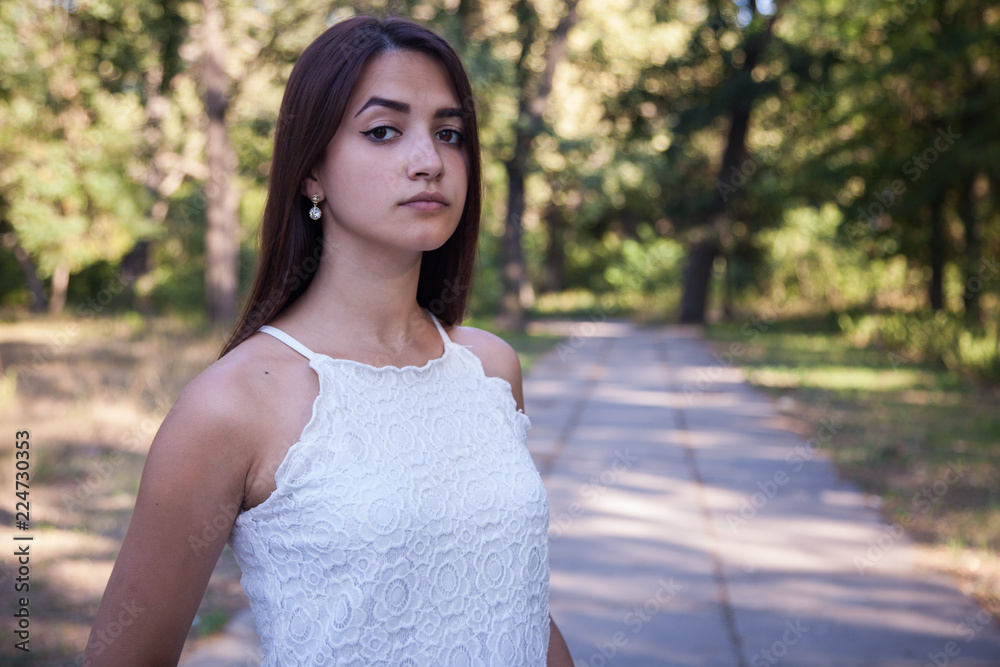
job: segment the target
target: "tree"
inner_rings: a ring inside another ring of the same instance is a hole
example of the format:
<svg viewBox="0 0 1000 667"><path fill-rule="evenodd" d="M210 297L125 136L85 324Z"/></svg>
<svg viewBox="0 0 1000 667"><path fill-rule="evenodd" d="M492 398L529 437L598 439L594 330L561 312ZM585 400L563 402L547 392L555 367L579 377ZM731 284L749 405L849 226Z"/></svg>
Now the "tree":
<svg viewBox="0 0 1000 667"><path fill-rule="evenodd" d="M236 315L238 276L239 225L237 215L237 194L234 187L236 159L229 142L226 120L226 112L229 105L226 76L223 67L224 58L223 17L215 0L202 0L203 15L201 68L206 114L208 118L206 148L209 171L209 182L206 186L207 208L205 218L205 261L206 307L211 322L232 322Z"/></svg>
<svg viewBox="0 0 1000 667"><path fill-rule="evenodd" d="M551 34L541 27L537 11L529 0L517 0L513 10L518 22L518 39L520 46L515 72L518 114L514 129L513 152L504 164L508 182L507 206L502 249L502 268L503 290L497 322L503 327L514 330L524 330L524 311L521 297L525 286L524 258L521 245L522 227L525 205L525 180L533 143L545 126L544 117L556 67L565 57L567 34L577 21L576 0L568 0L565 4L565 13ZM531 63L533 52L539 50L539 44L543 50L542 63Z"/></svg>
<svg viewBox="0 0 1000 667"><path fill-rule="evenodd" d="M5 224L13 231L15 252L39 308L39 282L44 278L49 280L48 310L54 314L63 311L71 273L100 260L117 261L133 246L135 239L149 232L144 215L145 195L135 175L143 173L137 156L144 119L140 97L131 89L141 62L138 48L128 42L148 5L81 7L73 15L57 4L44 9L19 1L0 6L0 54L7 69L0 83L0 205Z"/></svg>
<svg viewBox="0 0 1000 667"><path fill-rule="evenodd" d="M16 235L15 250L37 307L47 302L52 313L62 310L71 275L101 261L115 264L127 258L129 273L120 277L126 287L148 263L149 241L161 233L169 196L197 163L190 159L190 133L177 126L179 114L171 94L183 67L179 52L188 25L181 15L180 0L156 2L86 4L67 11L60 2L44 10L18 2L3 5L0 31L13 30L3 36L4 60L11 65L0 80L0 153L5 156L0 198L13 204L3 214ZM51 298L36 288L42 276L51 280ZM37 111L31 115L22 113L27 107Z"/></svg>
<svg viewBox="0 0 1000 667"><path fill-rule="evenodd" d="M820 124L790 133L790 140L801 139L806 131L823 139L810 142L821 147L800 159L798 175L790 174L794 192L817 192L805 179L826 183L823 198L838 200L845 214L844 235L849 243L863 245L873 258L903 256L913 268L927 268L926 301L932 310L947 310L945 275L948 264L955 263L964 275L963 281L979 288L963 290L962 301L969 323L979 323L982 261L982 235L988 220L997 220L997 209L990 185L1000 176L997 128L989 116L1000 101L1000 75L998 41L1000 15L986 2L947 3L933 0L903 6L889 2L876 2L851 31L830 42L838 54L832 93L838 97L837 109Z"/></svg>
<svg viewBox="0 0 1000 667"><path fill-rule="evenodd" d="M766 14L754 0L737 3L722 1L706 2L702 8L702 19L690 27L690 42L684 54L645 69L633 87L624 93L620 107L653 104L671 117L673 140L664 157L688 184L678 194L688 201L666 201L665 206L677 229L686 233L691 245L684 274L680 321L703 323L715 258L730 254L734 246L733 221L742 217L752 231L764 222L766 216L754 215L755 202L745 203L748 198L744 183L761 168L759 158L750 155L748 144L752 111L757 102L774 91L777 80L766 73L773 61L783 58L780 48L771 49L774 28L785 3L768 4ZM635 118L650 136L655 133L650 114ZM717 157L705 150L710 145L722 154ZM691 160L690 152L705 155ZM661 20L672 20L663 14Z"/></svg>

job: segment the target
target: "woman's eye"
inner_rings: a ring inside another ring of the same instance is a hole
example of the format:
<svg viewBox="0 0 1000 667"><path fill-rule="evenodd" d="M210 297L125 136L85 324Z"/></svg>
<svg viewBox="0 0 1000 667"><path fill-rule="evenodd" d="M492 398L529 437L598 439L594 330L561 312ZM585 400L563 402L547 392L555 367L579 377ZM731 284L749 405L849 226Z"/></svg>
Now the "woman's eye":
<svg viewBox="0 0 1000 667"><path fill-rule="evenodd" d="M459 131L451 129L444 129L437 133L438 138L443 141L450 144L460 144L462 140L462 135Z"/></svg>
<svg viewBox="0 0 1000 667"><path fill-rule="evenodd" d="M381 143L389 140L395 136L390 133L399 134L399 131L389 126L380 126L361 133L377 143Z"/></svg>

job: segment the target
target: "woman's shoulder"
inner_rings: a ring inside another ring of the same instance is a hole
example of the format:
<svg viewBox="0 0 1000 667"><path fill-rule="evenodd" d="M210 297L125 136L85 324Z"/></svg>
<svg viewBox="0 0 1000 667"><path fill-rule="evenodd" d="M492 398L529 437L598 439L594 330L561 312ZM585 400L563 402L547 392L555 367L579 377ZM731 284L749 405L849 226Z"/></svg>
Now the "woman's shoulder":
<svg viewBox="0 0 1000 667"><path fill-rule="evenodd" d="M187 384L178 397L171 412L180 412L194 424L217 427L231 433L254 433L268 411L264 409L279 389L273 386L282 379L281 367L287 363L278 350L274 350L257 336L247 339L213 363Z"/></svg>
<svg viewBox="0 0 1000 667"><path fill-rule="evenodd" d="M462 345L479 358L485 374L490 377L497 377L505 380L511 385L512 391L520 408L521 404L522 369L519 356L512 346L502 338L490 332L473 327L455 325L445 330L452 342Z"/></svg>
<svg viewBox="0 0 1000 667"><path fill-rule="evenodd" d="M502 338L494 333L473 327L456 325L445 330L451 340L467 348L481 359L485 370L488 367L501 371L516 365L520 371L520 360L514 348Z"/></svg>

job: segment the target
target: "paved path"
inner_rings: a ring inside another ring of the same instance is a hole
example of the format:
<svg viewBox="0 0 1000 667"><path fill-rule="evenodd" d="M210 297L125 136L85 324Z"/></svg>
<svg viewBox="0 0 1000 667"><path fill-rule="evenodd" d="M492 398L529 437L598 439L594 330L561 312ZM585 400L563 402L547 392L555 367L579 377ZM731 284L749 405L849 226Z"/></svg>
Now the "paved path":
<svg viewBox="0 0 1000 667"><path fill-rule="evenodd" d="M881 521L866 495L838 479L832 465L811 443L783 428L771 400L750 389L739 370L718 362L693 328L641 329L623 322L561 324L568 338L539 364L525 380L526 410L534 422L528 441L550 495L551 608L578 665L713 665L739 667L783 665L891 666L1000 665L1000 633L993 617L960 594L948 578L915 568L915 547ZM182 661L184 667L255 664L260 661L249 616L237 617L229 634ZM836 438L836 423L820 436Z"/></svg>

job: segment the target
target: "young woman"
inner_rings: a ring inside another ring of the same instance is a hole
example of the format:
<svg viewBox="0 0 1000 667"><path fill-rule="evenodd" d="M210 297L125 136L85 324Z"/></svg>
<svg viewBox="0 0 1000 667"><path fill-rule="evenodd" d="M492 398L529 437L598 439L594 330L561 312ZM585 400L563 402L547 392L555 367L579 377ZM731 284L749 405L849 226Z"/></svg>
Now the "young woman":
<svg viewBox="0 0 1000 667"><path fill-rule="evenodd" d="M548 614L547 495L526 449L520 361L510 346L489 333L459 325L467 304L481 209L481 173L476 113L468 77L453 50L439 36L407 20L358 17L332 26L305 51L291 73L279 115L256 281L241 320L219 359L183 390L151 445L129 528L96 618L86 654L92 665L175 665L218 557L228 540L239 563L263 645L265 665L573 665L565 644Z"/></svg>

